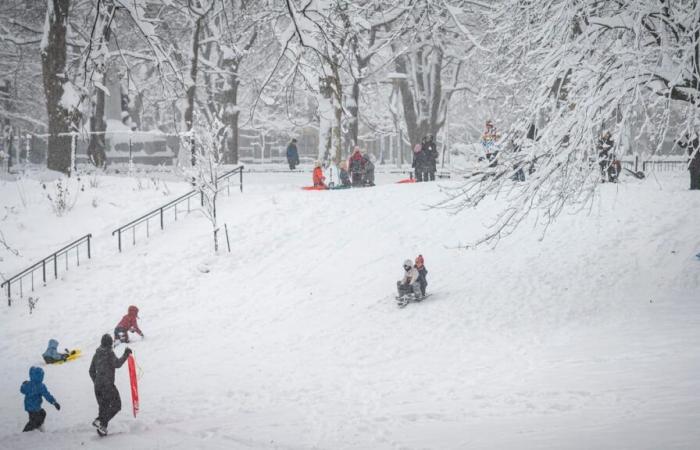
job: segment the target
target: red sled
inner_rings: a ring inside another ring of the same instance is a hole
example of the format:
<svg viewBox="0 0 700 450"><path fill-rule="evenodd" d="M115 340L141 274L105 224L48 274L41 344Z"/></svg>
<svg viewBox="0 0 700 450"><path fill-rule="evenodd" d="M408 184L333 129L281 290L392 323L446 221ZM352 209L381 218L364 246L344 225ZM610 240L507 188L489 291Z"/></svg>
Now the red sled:
<svg viewBox="0 0 700 450"><path fill-rule="evenodd" d="M328 190L328 188L323 186L305 186L300 189L310 191L315 191Z"/></svg>
<svg viewBox="0 0 700 450"><path fill-rule="evenodd" d="M136 372L135 361L132 355L129 355L128 360L128 367L130 380L133 414L135 418L139 410L139 403L138 386Z"/></svg>
<svg viewBox="0 0 700 450"><path fill-rule="evenodd" d="M397 184L411 183L415 183L417 181L413 178L406 178L408 179L404 179L397 182Z"/></svg>

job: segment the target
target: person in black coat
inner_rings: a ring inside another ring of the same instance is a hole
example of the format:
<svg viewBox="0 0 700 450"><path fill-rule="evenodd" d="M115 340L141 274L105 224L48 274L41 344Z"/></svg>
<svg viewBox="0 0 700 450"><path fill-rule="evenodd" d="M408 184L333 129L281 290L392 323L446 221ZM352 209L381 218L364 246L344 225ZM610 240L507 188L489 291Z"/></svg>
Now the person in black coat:
<svg viewBox="0 0 700 450"><path fill-rule="evenodd" d="M423 181L434 181L437 168L438 153L434 139L433 135L428 135L425 139L425 143L423 145L423 151L425 154L425 163L423 177Z"/></svg>
<svg viewBox="0 0 700 450"><path fill-rule="evenodd" d="M93 382L95 394L98 405L98 417L93 421L92 425L97 428L98 433L103 436L107 434L107 427L109 422L121 409L121 401L119 393L114 383L116 369L121 367L132 352L128 346L121 357L117 358L112 348L113 342L111 335L106 334L102 336L100 347L96 351L93 357L89 370L89 374Z"/></svg>
<svg viewBox="0 0 700 450"><path fill-rule="evenodd" d="M426 152L425 154L424 147L427 141L425 136L420 143L415 145L413 151L413 157L412 166L415 172L415 178L418 183L424 181L424 177L425 167L427 163Z"/></svg>
<svg viewBox="0 0 700 450"><path fill-rule="evenodd" d="M691 136L690 133L687 133L682 139L677 142L680 147L687 150L690 159L688 168L690 176L690 190L700 190L700 139L697 135Z"/></svg>
<svg viewBox="0 0 700 450"><path fill-rule="evenodd" d="M299 157L298 150L296 145L297 141L296 139L292 139L290 143L289 143L287 147L286 154L290 170L294 170L299 163Z"/></svg>

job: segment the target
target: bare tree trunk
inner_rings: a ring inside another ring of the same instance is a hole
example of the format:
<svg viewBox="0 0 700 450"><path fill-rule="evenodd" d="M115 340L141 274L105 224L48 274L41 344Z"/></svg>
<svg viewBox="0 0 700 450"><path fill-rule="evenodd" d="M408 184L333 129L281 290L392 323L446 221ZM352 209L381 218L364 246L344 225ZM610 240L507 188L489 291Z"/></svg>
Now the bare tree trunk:
<svg viewBox="0 0 700 450"><path fill-rule="evenodd" d="M187 106L184 115L185 126L187 131L192 130L196 95L196 88L198 69L199 56L200 36L204 15L198 17L195 23L195 28L193 38L190 77L186 90ZM196 163L196 160L194 144L194 139L191 140L191 164L193 167Z"/></svg>
<svg viewBox="0 0 700 450"><path fill-rule="evenodd" d="M70 0L47 0L47 9L46 22L48 26L42 43L43 45L41 54L43 83L46 99L49 132L47 165L49 169L69 174L71 169L71 125L75 119L74 111L62 101L64 96L64 87L67 82L65 72L67 55L66 48L66 34Z"/></svg>
<svg viewBox="0 0 700 450"><path fill-rule="evenodd" d="M94 112L89 122L91 135L88 147L88 155L92 163L97 167L104 167L106 162L105 143L105 139L106 123L104 118L105 110L105 91L99 87L96 91L96 99ZM98 48L102 49L107 46L111 34L110 29L111 21L114 11L114 6L110 5L106 12L102 13L101 22L102 26ZM103 56L105 52L101 52L101 82L103 86L107 86L108 61ZM120 95L120 93L110 93L110 95Z"/></svg>

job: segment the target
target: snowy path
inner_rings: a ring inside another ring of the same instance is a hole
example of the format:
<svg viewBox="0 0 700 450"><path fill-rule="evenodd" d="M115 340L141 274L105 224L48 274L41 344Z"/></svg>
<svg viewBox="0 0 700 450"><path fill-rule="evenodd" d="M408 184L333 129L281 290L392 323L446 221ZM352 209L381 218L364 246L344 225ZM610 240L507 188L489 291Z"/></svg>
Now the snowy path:
<svg viewBox="0 0 700 450"><path fill-rule="evenodd" d="M100 259L42 290L40 307L29 317L25 308L0 309L0 448L292 448L492 448L695 448L700 440L700 295L700 262L692 257L700 248L700 197L682 189L681 181L666 180L662 190L653 182L605 185L591 215L563 216L543 241L527 225L494 250L455 251L445 248L476 237L494 210L469 211L455 217L421 206L441 198L436 184L392 186L328 193L290 190L286 180L275 186L253 184L245 194L224 198L220 213L232 233L232 255L211 256L210 234L205 219L193 217L118 256ZM129 304L139 304L146 340L132 344L141 371L141 415L135 420L130 416L126 368L117 373L124 409L110 426L112 437L99 441L89 425L97 411L86 367L102 333L110 332ZM72 364L47 368L46 384L64 407L59 413L49 407L45 433L20 434L25 418L18 389L30 364L37 363L46 341L53 336L65 346L80 346L88 355ZM404 258L425 254L432 298L399 311L393 303L393 289ZM208 265L209 274L196 269Z"/></svg>

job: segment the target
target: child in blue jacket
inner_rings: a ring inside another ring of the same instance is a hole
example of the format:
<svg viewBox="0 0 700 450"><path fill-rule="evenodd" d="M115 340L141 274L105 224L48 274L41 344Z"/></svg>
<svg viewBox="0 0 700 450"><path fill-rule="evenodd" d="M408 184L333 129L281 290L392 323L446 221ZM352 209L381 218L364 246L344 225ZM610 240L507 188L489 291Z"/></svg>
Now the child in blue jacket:
<svg viewBox="0 0 700 450"><path fill-rule="evenodd" d="M25 395L24 404L25 411L27 411L29 416L29 420L22 431L26 432L39 428L43 425L46 415L46 411L41 407L42 403L42 397L46 399L49 403L53 404L57 410L60 410L60 405L50 393L43 383L44 375L44 371L39 367L31 367L29 371L29 376L30 380L23 382L19 391Z"/></svg>
<svg viewBox="0 0 700 450"><path fill-rule="evenodd" d="M48 364L50 364L66 360L70 353L67 349L65 353L60 353L57 349L59 342L54 339L49 339L47 350L42 354L44 361Z"/></svg>

